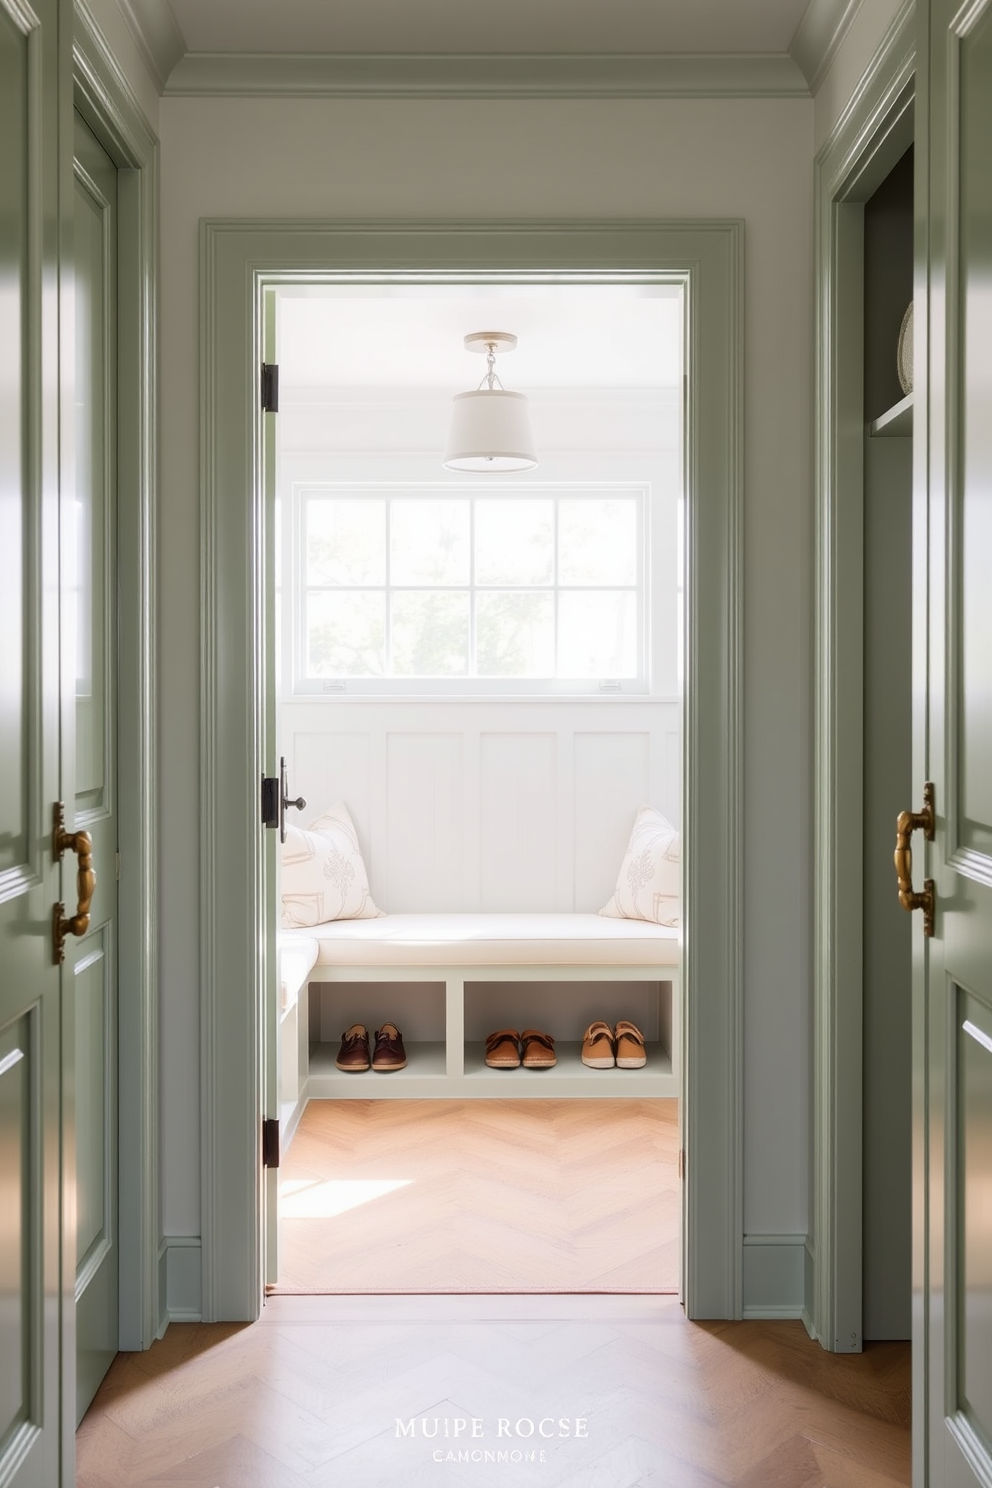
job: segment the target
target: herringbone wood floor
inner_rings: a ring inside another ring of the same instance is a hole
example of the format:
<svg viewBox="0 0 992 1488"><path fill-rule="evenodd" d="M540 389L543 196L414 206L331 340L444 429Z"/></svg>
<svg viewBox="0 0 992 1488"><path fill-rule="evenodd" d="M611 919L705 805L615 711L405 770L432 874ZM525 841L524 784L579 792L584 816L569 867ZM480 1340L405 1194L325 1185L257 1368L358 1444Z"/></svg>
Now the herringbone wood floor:
<svg viewBox="0 0 992 1488"><path fill-rule="evenodd" d="M77 1488L418 1488L448 1483L466 1488L511 1481L565 1488L894 1488L910 1483L909 1344L874 1344L859 1356L830 1356L809 1340L799 1322L688 1323L673 1297L352 1297L274 1297L255 1325L174 1325L147 1354L119 1355L79 1430ZM583 1439L497 1438L499 1417L521 1427L548 1418L587 1421ZM545 1460L500 1466L482 1460L446 1461L445 1452L543 1449ZM483 1420L481 1439L426 1437L419 1423L474 1418ZM417 1430L414 1437L397 1435L397 1420Z"/></svg>
<svg viewBox="0 0 992 1488"><path fill-rule="evenodd" d="M282 1165L279 1292L675 1291L678 1285L679 1243L678 1117L676 1100L525 1100L310 1101Z"/></svg>

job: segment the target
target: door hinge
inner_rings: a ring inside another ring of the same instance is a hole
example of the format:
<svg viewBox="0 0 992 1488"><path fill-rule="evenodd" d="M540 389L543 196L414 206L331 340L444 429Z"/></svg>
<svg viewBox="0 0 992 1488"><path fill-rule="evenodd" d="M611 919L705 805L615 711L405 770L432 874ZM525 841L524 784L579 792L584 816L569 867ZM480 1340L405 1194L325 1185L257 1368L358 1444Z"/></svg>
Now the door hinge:
<svg viewBox="0 0 992 1488"><path fill-rule="evenodd" d="M280 777L263 777L261 784L261 818L264 828L278 828L280 824Z"/></svg>
<svg viewBox="0 0 992 1488"><path fill-rule="evenodd" d="M118 851L115 855L116 878L119 883L122 875L121 870L121 856Z"/></svg>
<svg viewBox="0 0 992 1488"><path fill-rule="evenodd" d="M263 362L261 369L261 407L263 412L276 413L279 408L279 364L271 364Z"/></svg>
<svg viewBox="0 0 992 1488"><path fill-rule="evenodd" d="M280 1119L266 1118L263 1120L262 1139L262 1150L263 1166L267 1168L280 1168Z"/></svg>
<svg viewBox="0 0 992 1488"><path fill-rule="evenodd" d="M684 1149L680 1149L678 1155L678 1175L680 1180L684 1179L685 1175L686 1157Z"/></svg>

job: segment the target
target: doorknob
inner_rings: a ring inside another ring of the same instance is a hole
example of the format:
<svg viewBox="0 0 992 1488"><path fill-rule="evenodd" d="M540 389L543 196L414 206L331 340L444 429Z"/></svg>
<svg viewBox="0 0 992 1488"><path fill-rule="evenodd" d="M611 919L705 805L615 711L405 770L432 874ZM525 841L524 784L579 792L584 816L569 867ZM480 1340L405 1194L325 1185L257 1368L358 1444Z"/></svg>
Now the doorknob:
<svg viewBox="0 0 992 1488"><path fill-rule="evenodd" d="M897 834L894 860L897 878L899 903L908 911L922 908L924 916L924 934L929 937L934 935L935 887L933 879L926 879L921 892L914 892L912 882L912 857L911 838L914 830L922 830L926 840L933 841L935 833L934 785L928 781L924 786L924 805L920 812L902 811L897 818Z"/></svg>
<svg viewBox="0 0 992 1488"><path fill-rule="evenodd" d="M92 838L85 830L67 834L65 827L63 802L56 802L54 808L53 853L58 862L67 850L77 855L77 906L75 915L66 918L64 905L60 902L53 906L53 958L56 965L63 964L65 956L65 937L69 934L79 937L85 935L89 927L91 903L96 884L96 877L92 862Z"/></svg>

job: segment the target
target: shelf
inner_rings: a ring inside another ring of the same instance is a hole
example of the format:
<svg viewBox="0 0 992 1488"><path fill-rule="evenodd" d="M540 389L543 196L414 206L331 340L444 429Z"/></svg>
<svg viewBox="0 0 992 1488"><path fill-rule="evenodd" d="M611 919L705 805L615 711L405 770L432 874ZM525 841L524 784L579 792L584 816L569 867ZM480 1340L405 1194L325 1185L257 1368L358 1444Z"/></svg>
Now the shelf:
<svg viewBox="0 0 992 1488"><path fill-rule="evenodd" d="M913 414L914 394L911 392L869 424L869 436L874 437L910 437L913 431Z"/></svg>
<svg viewBox="0 0 992 1488"><path fill-rule="evenodd" d="M549 1070L512 1069L495 1071L484 1064L485 1045L481 1042L465 1044L465 1073L448 1075L443 1042L406 1043L408 1063L405 1069L387 1074L371 1071L347 1074L335 1067L338 1044L324 1043L311 1046L307 1097L311 1099L454 1098L512 1099L531 1098L557 1099L572 1097L636 1098L678 1095L678 1080L672 1070L671 1059L659 1043L647 1045L648 1060L645 1068L632 1070L591 1070L580 1062L580 1041L557 1044L558 1063Z"/></svg>
<svg viewBox="0 0 992 1488"><path fill-rule="evenodd" d="M521 1093L515 1086L537 1082L551 1086L578 1078L589 1081L591 1090L602 1089L615 1083L626 1088L631 1095L643 1093L634 1087L641 1082L672 1073L671 1060L659 1043L647 1044L647 1063L642 1069L624 1070L613 1069L593 1070L581 1063L581 1042L556 1042L557 1064L546 1071L520 1067L508 1070L491 1068L485 1064L485 1046L483 1042L465 1044L465 1078L473 1082L485 1082L504 1087L512 1086L513 1097Z"/></svg>
<svg viewBox="0 0 992 1488"><path fill-rule="evenodd" d="M405 1069L387 1073L370 1070L358 1073L346 1073L336 1068L335 1061L339 1047L338 1043L320 1043L311 1045L307 1094L311 1098L348 1098L375 1099L402 1094L409 1097L427 1094L423 1086L446 1081L446 1058L444 1041L434 1042L405 1042L408 1063Z"/></svg>

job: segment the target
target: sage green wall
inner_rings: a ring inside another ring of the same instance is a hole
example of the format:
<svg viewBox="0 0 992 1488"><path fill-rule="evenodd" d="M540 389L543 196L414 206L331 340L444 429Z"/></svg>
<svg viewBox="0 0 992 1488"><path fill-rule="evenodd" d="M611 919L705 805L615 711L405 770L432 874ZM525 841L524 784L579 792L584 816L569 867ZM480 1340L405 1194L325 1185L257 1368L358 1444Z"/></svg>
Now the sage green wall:
<svg viewBox="0 0 992 1488"><path fill-rule="evenodd" d="M820 150L844 112L854 92L869 66L887 31L904 7L905 0L863 0L830 67L818 86L814 103L813 153Z"/></svg>
<svg viewBox="0 0 992 1488"><path fill-rule="evenodd" d="M83 0L128 84L153 132L157 133L159 114L159 92L128 28L116 0Z"/></svg>
<svg viewBox="0 0 992 1488"><path fill-rule="evenodd" d="M162 822L162 1044L164 1232L176 1236L199 1232L198 1001L198 891L193 788L198 778L198 220L203 216L435 219L742 218L746 222L745 759L745 886L746 1230L775 1235L806 1233L807 1213L810 834L809 815L809 569L812 210L812 102L801 100L528 101L230 100L162 99L162 478L159 547L162 636L160 675Z"/></svg>

